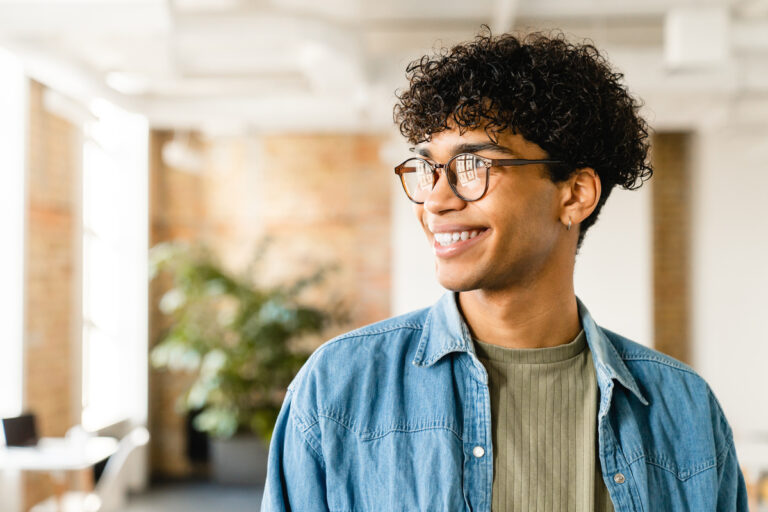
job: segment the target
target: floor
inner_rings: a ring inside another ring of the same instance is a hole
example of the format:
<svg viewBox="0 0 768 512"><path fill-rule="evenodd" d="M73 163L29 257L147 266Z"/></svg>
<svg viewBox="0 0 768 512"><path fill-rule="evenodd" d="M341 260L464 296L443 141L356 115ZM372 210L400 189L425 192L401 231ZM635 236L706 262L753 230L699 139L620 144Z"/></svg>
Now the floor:
<svg viewBox="0 0 768 512"><path fill-rule="evenodd" d="M255 512L259 510L263 491L259 488L223 486L211 483L175 483L157 486L140 495L131 496L126 507L123 512Z"/></svg>

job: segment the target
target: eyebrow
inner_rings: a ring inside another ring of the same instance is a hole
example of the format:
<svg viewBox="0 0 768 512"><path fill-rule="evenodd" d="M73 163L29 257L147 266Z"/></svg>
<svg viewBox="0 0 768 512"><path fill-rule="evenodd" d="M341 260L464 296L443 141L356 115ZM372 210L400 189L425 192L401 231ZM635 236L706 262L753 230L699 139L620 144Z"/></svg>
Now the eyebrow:
<svg viewBox="0 0 768 512"><path fill-rule="evenodd" d="M486 150L490 150L500 152L512 156L519 156L518 153L507 147L488 141L489 142L471 143L463 143L453 147L451 153L455 155L461 153L475 153ZM432 158L431 152L425 147L421 146L411 147L409 150L427 158Z"/></svg>

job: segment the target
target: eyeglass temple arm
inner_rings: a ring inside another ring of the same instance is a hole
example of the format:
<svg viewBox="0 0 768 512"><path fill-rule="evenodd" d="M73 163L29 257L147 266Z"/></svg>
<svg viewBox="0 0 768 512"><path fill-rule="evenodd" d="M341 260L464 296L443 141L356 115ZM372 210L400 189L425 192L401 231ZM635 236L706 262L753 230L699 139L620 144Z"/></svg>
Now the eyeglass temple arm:
<svg viewBox="0 0 768 512"><path fill-rule="evenodd" d="M491 164L493 166L511 166L531 164L564 164L564 161L547 159L487 159Z"/></svg>
<svg viewBox="0 0 768 512"><path fill-rule="evenodd" d="M491 166L515 166L531 164L564 164L564 161L547 159L484 159L489 162ZM417 172L416 167L398 165L400 166L395 167L394 171L399 177L403 173ZM447 164L441 164L431 164L434 169L445 168Z"/></svg>
<svg viewBox="0 0 768 512"><path fill-rule="evenodd" d="M531 164L564 164L564 161L548 159L484 159L487 161L493 166L513 166ZM417 172L416 167L400 165L396 167L394 172L399 175L404 172ZM431 164L433 168L444 168L447 164Z"/></svg>

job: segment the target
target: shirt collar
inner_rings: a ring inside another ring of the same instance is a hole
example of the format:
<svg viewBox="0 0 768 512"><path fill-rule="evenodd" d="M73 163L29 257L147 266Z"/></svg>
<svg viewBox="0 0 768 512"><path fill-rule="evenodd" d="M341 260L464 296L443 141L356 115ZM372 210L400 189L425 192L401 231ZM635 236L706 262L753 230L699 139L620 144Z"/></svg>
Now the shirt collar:
<svg viewBox="0 0 768 512"><path fill-rule="evenodd" d="M428 313L413 361L416 367L429 367L446 355L453 352L466 352L475 353L468 327L458 309L455 292L448 292L444 294ZM649 404L631 373L602 328L597 325L581 300L576 297L581 324L585 332L588 344L592 353L599 386L603 391L611 380L616 380L635 395L645 405Z"/></svg>

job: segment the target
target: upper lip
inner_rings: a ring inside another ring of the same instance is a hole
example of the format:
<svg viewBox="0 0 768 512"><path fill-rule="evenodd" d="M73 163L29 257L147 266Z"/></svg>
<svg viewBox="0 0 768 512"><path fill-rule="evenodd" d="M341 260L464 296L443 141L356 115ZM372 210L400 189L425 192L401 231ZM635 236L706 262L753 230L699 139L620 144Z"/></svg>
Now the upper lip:
<svg viewBox="0 0 768 512"><path fill-rule="evenodd" d="M458 232L466 231L469 232L477 230L486 229L486 227L482 226L472 226L456 224L447 224L443 225L434 225L436 226L428 225L429 230L433 233Z"/></svg>

